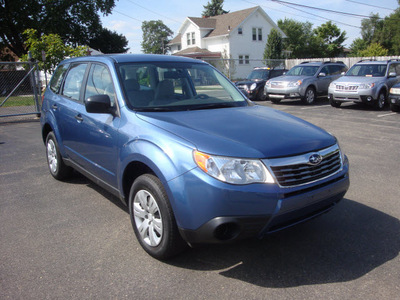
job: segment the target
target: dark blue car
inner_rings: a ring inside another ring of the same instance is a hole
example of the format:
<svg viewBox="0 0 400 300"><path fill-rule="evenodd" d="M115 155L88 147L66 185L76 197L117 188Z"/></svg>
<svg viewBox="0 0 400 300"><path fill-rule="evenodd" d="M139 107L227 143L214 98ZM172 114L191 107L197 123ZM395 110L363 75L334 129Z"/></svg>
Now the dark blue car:
<svg viewBox="0 0 400 300"><path fill-rule="evenodd" d="M341 151L335 137L315 126L288 114L252 103L227 79L213 67L201 61L170 56L140 55L107 55L68 59L58 66L44 95L41 119L43 139L45 143L49 170L53 177L60 180L72 175L75 169L117 196L129 207L133 228L142 247L153 257L165 259L179 253L189 244L226 242L249 237L260 237L304 221L326 212L336 205L344 196L349 186L348 161Z"/></svg>

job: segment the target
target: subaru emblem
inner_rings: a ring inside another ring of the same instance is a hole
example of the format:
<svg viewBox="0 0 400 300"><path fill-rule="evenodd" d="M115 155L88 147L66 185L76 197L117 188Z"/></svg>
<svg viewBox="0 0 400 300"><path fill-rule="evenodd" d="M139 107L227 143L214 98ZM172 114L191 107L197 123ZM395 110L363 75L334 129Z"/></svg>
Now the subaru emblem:
<svg viewBox="0 0 400 300"><path fill-rule="evenodd" d="M309 158L309 163L312 165L318 165L322 160L322 156L320 155L321 154L316 153L312 154Z"/></svg>

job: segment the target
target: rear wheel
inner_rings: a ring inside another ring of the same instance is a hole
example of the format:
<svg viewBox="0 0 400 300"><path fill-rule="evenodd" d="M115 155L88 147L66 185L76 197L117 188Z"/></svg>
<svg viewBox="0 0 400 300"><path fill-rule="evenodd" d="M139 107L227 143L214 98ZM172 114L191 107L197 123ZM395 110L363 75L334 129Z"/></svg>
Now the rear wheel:
<svg viewBox="0 0 400 300"><path fill-rule="evenodd" d="M65 164L59 151L58 143L57 142L55 136L53 132L49 132L46 138L46 153L47 161L50 173L54 178L58 180L62 180L68 178L72 173L72 168L66 165Z"/></svg>
<svg viewBox="0 0 400 300"><path fill-rule="evenodd" d="M132 225L136 236L143 249L152 256L158 259L167 259L183 251L187 246L180 235L177 227L174 215L165 190L160 180L155 176L151 174L146 174L137 178L132 185L129 197L129 209Z"/></svg>
<svg viewBox="0 0 400 300"><path fill-rule="evenodd" d="M304 97L302 99L304 103L308 105L314 103L316 95L315 89L312 87L308 87L306 90Z"/></svg>
<svg viewBox="0 0 400 300"><path fill-rule="evenodd" d="M375 106L376 109L381 110L384 108L386 100L385 92L381 91L383 92L380 92L377 100L374 106Z"/></svg>

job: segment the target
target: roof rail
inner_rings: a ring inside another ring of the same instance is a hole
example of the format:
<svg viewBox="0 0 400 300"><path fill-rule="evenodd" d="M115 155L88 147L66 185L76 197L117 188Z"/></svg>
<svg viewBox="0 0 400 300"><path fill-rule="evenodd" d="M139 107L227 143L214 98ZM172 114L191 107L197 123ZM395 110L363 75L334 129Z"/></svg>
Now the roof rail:
<svg viewBox="0 0 400 300"><path fill-rule="evenodd" d="M388 60L388 62L396 61L400 61L400 59L392 59Z"/></svg>
<svg viewBox="0 0 400 300"><path fill-rule="evenodd" d="M376 61L376 59L363 59L357 62L358 63L366 61Z"/></svg>

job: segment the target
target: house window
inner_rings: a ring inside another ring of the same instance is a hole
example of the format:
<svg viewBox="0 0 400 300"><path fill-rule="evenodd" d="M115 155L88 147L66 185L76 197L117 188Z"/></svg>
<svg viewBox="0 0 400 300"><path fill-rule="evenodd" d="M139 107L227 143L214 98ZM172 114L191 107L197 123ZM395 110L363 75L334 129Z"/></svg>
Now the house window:
<svg viewBox="0 0 400 300"><path fill-rule="evenodd" d="M262 41L262 28L252 28L252 40L255 41Z"/></svg>
<svg viewBox="0 0 400 300"><path fill-rule="evenodd" d="M243 30L242 27L239 27L238 30L238 34L241 35L243 34Z"/></svg>
<svg viewBox="0 0 400 300"><path fill-rule="evenodd" d="M190 33L187 33L187 45L190 45L191 40L190 37Z"/></svg>
<svg viewBox="0 0 400 300"><path fill-rule="evenodd" d="M239 65L245 64L249 64L249 55L239 55Z"/></svg>
<svg viewBox="0 0 400 300"><path fill-rule="evenodd" d="M192 39L192 45L196 44L195 43L195 33L193 32L191 33Z"/></svg>

